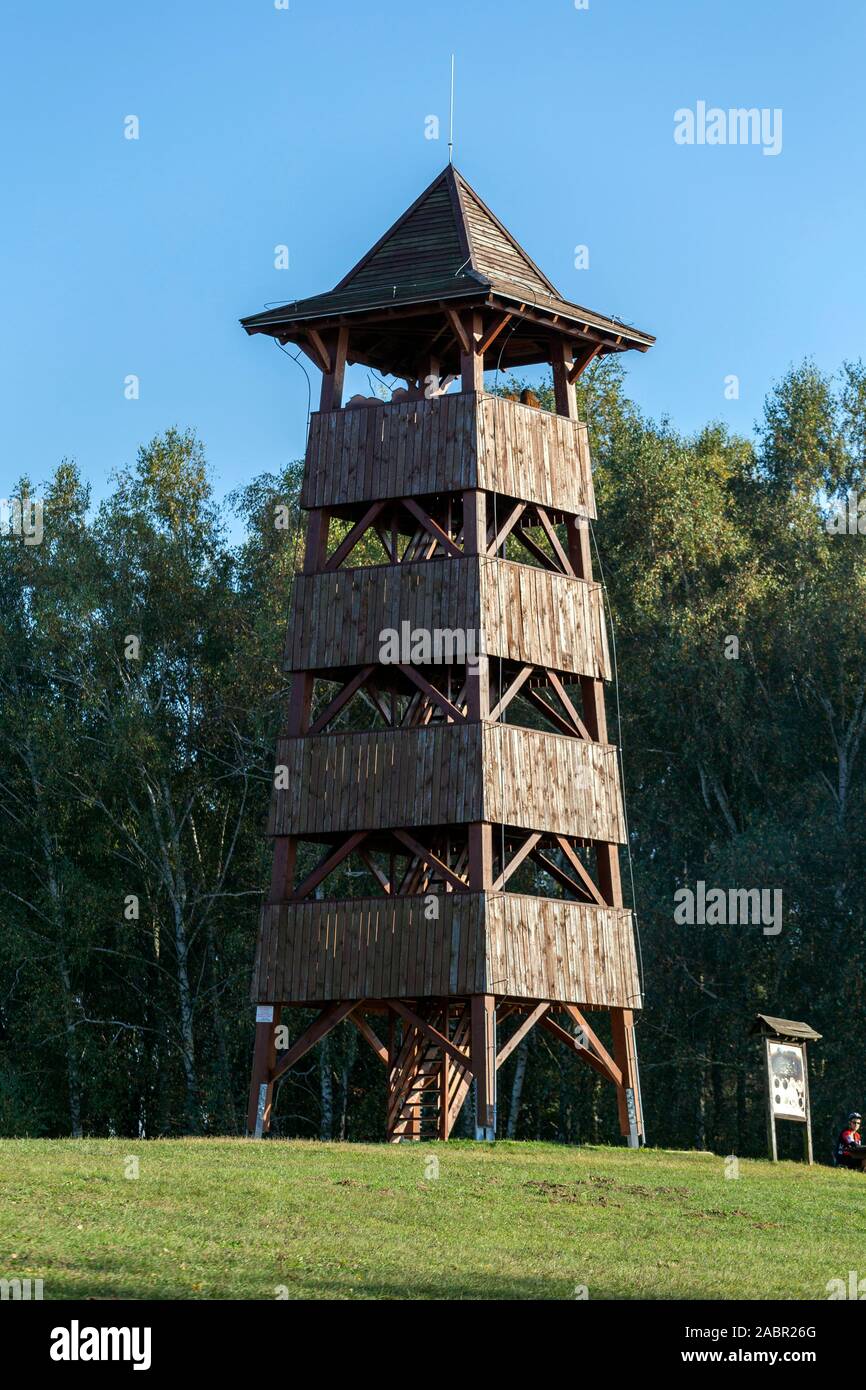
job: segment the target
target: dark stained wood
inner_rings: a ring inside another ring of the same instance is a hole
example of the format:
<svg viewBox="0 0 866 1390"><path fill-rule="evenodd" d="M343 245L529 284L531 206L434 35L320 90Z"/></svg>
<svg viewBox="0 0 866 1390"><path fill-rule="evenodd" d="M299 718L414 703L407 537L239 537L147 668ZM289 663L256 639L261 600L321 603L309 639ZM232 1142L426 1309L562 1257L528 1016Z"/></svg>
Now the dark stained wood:
<svg viewBox="0 0 866 1390"><path fill-rule="evenodd" d="M307 1004L346 999L442 997L489 993L528 1000L573 1003L579 1006L635 1008L641 1003L630 911L520 894L470 892L437 895L438 915L430 919L426 895L269 905L263 909L261 927L263 945L253 992L257 1002L287 998Z"/></svg>
<svg viewBox="0 0 866 1390"><path fill-rule="evenodd" d="M581 422L485 393L453 392L440 397L313 414L311 418L301 502L304 507L337 506L479 488L519 500L578 514L596 516L586 428ZM348 447L353 435L357 445Z"/></svg>
<svg viewBox="0 0 866 1390"><path fill-rule="evenodd" d="M411 825L419 827L484 821L568 836L620 843L625 839L616 748L518 726L466 722L404 729L338 733L280 741L277 763L288 768L287 789L274 791L269 834L310 836L378 830Z"/></svg>
<svg viewBox="0 0 866 1390"><path fill-rule="evenodd" d="M483 632L487 655L571 674L608 680L611 670L601 585L500 559L470 557L429 561L397 566L386 565L296 577L285 657L287 668L294 671L335 669L376 664L382 657L382 635L387 629L400 633L402 623L427 630Z"/></svg>
<svg viewBox="0 0 866 1390"><path fill-rule="evenodd" d="M624 908L617 849L625 834L617 750L608 743L603 682L611 676L602 591L593 578L589 521L596 513L586 427L578 419L574 381L598 354L650 345L648 336L569 304L450 165L331 293L252 317L244 326L295 343L324 371L320 407L310 421L301 502L309 514L303 571L294 581L286 663L291 676L286 722L276 760L288 770L288 788L274 791L268 831L275 841L273 874L256 953L254 999L274 1011L260 1014L248 1119L268 1126L274 1079L341 1020L350 1019L388 1069L387 1131L389 1139L447 1138L474 1080L477 1139L494 1138L496 1069L538 1024L616 1086L621 1130L635 1144L642 1125L632 1012L641 1002L631 914ZM488 367L551 361L556 414L484 393L485 353ZM406 399L340 407L348 362L378 367L407 381ZM320 1016L283 1059L274 1059L274 1021L288 1004L320 1007ZM508 892L516 871L531 858L566 898ZM355 876L344 872L352 855L365 866L381 896L338 900ZM612 1014L612 1056L586 1022L584 1010L603 1008ZM346 729L363 702L382 719L383 730ZM451 654L415 652L416 631L443 639ZM496 1026L510 1012L523 1017L497 1057ZM444 372L458 376L462 390L425 398ZM387 1045L362 1017L365 1008L388 1016ZM320 677L339 690L312 721ZM523 727L528 700L554 732ZM396 655L382 644L395 631L409 646ZM363 566L370 538L387 562ZM555 1019L564 1013L585 1032L579 1040ZM318 842L318 867L309 871L309 840Z"/></svg>

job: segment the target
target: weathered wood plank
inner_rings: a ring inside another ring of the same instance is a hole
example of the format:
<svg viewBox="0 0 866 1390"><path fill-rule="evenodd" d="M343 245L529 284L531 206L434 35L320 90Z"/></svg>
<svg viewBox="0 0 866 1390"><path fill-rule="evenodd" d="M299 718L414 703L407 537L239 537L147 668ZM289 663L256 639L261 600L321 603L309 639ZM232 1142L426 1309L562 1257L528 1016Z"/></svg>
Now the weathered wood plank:
<svg viewBox="0 0 866 1390"><path fill-rule="evenodd" d="M400 631L403 622L412 629L483 632L484 648L489 655L598 679L609 679L611 671L601 585L509 561L477 557L439 560L296 576L285 657L287 670L330 670L379 662L384 630Z"/></svg>
<svg viewBox="0 0 866 1390"><path fill-rule="evenodd" d="M264 908L261 921L262 950L253 988L257 1002L283 999L284 982L290 980L295 1002L322 1002L345 998L434 997L488 992L510 997L629 1008L639 1007L640 994L630 912L526 895L525 894L440 894L438 918L425 916L426 895L398 898L311 902Z"/></svg>
<svg viewBox="0 0 866 1390"><path fill-rule="evenodd" d="M355 504L388 497L429 495L436 492L479 488L577 514L596 515L586 428L583 423L495 396L479 393L452 393L441 397L312 414L300 504L306 508Z"/></svg>
<svg viewBox="0 0 866 1390"><path fill-rule="evenodd" d="M624 826L615 747L518 726L477 724L425 725L408 729L337 733L279 740L277 761L288 768L287 789L275 791L268 833L274 835L314 835L409 826L421 827L486 821L550 833L624 844Z"/></svg>

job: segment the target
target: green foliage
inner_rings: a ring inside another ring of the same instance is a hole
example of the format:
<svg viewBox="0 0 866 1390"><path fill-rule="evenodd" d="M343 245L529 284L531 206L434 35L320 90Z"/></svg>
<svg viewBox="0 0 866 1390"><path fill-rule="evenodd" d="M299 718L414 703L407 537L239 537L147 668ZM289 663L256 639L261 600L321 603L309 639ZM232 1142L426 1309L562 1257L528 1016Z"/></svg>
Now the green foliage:
<svg viewBox="0 0 866 1390"><path fill-rule="evenodd" d="M0 855L0 1133L30 1135L236 1133L242 1128L251 1046L249 988L259 903L270 872L266 820L275 743L285 691L281 657L291 586L303 545L298 466L252 480L222 506L214 502L202 447L191 433L172 430L145 446L95 513L75 465L64 460L47 485L43 544L0 537ZM610 737L621 742L647 997L637 1030L650 1141L758 1153L764 1141L759 1057L746 1032L756 1010L806 1019L825 1036L811 1051L816 1148L822 1156L839 1117L864 1101L855 1036L863 1016L866 922L860 885L866 875L866 670L863 629L866 537L830 533L824 524L833 500L862 485L866 428L866 373L850 363L831 381L806 362L771 392L754 444L714 422L692 438L643 417L626 396L621 364L608 359L590 368L575 389L592 441L599 519L592 536L614 632L619 685L608 697ZM612 1134L616 1122L611 1089L539 1034L500 1071L499 1124L522 1137L591 1143ZM275 1113L280 1135L381 1137L384 1069L351 1029L342 1029L283 1082ZM701 879L709 886L781 889L784 929L771 938L757 926L683 926L674 922L674 892ZM226 540L232 514L245 522L241 543ZM355 557L382 563L375 537ZM333 1117L323 1101L323 1078L332 1082ZM522 1093L511 1083L525 1061Z"/></svg>

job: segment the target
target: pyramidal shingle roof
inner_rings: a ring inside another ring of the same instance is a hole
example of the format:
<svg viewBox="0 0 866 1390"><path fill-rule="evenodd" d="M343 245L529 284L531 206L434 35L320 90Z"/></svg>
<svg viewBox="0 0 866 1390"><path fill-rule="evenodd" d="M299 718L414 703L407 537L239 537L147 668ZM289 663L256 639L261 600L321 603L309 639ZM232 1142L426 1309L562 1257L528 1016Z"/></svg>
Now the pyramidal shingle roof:
<svg viewBox="0 0 866 1390"><path fill-rule="evenodd" d="M423 271L423 279L471 280L476 284L502 278L524 284L529 291L558 297L557 291L454 167L449 165L336 287L335 292L348 289L392 292L393 287L410 289Z"/></svg>
<svg viewBox="0 0 866 1390"><path fill-rule="evenodd" d="M632 338L635 346L649 345L654 339L616 321L567 302L454 166L449 164L332 290L241 319L248 332L275 332L279 327L356 314L386 306L397 307L432 300L457 300L490 292L510 301L543 308L565 318Z"/></svg>

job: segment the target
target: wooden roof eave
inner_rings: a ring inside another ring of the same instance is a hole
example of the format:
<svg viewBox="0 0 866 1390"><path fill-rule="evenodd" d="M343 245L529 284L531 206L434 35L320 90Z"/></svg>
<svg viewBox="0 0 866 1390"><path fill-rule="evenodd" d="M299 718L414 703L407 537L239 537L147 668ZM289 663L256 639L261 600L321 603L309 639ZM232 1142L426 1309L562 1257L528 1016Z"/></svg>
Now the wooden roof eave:
<svg viewBox="0 0 866 1390"><path fill-rule="evenodd" d="M513 306L518 303L517 317L554 331L559 335L580 341L598 341L610 351L621 351L633 348L643 352L655 343L655 337L615 321L599 322L597 316L583 317L578 306L549 307L541 303L532 303L494 286L487 302L505 312L514 311ZM564 307L573 308L574 314L564 312Z"/></svg>
<svg viewBox="0 0 866 1390"><path fill-rule="evenodd" d="M494 307L556 335L584 343L597 342L605 353L635 349L645 353L656 339L629 327L611 322L609 327L542 305L532 305L492 287L472 286L453 297L462 304L472 307ZM276 337L283 343L306 339L310 331L346 326L372 325L420 317L445 304L441 296L399 305L384 305L375 309L320 315L307 319L274 320L257 323L249 319L242 319L241 324L250 336L260 332Z"/></svg>
<svg viewBox="0 0 866 1390"><path fill-rule="evenodd" d="M239 319L240 324L250 336L264 332L278 337L281 333L302 334L312 328L318 330L344 326L351 327L363 323L376 323L392 321L396 318L410 318L435 311L445 298L440 289L427 297L399 302L386 301L352 310L341 309L308 317L279 317L279 310L272 315L254 315ZM483 305L489 301L489 286L478 283L448 295L448 302L459 302L465 305Z"/></svg>

